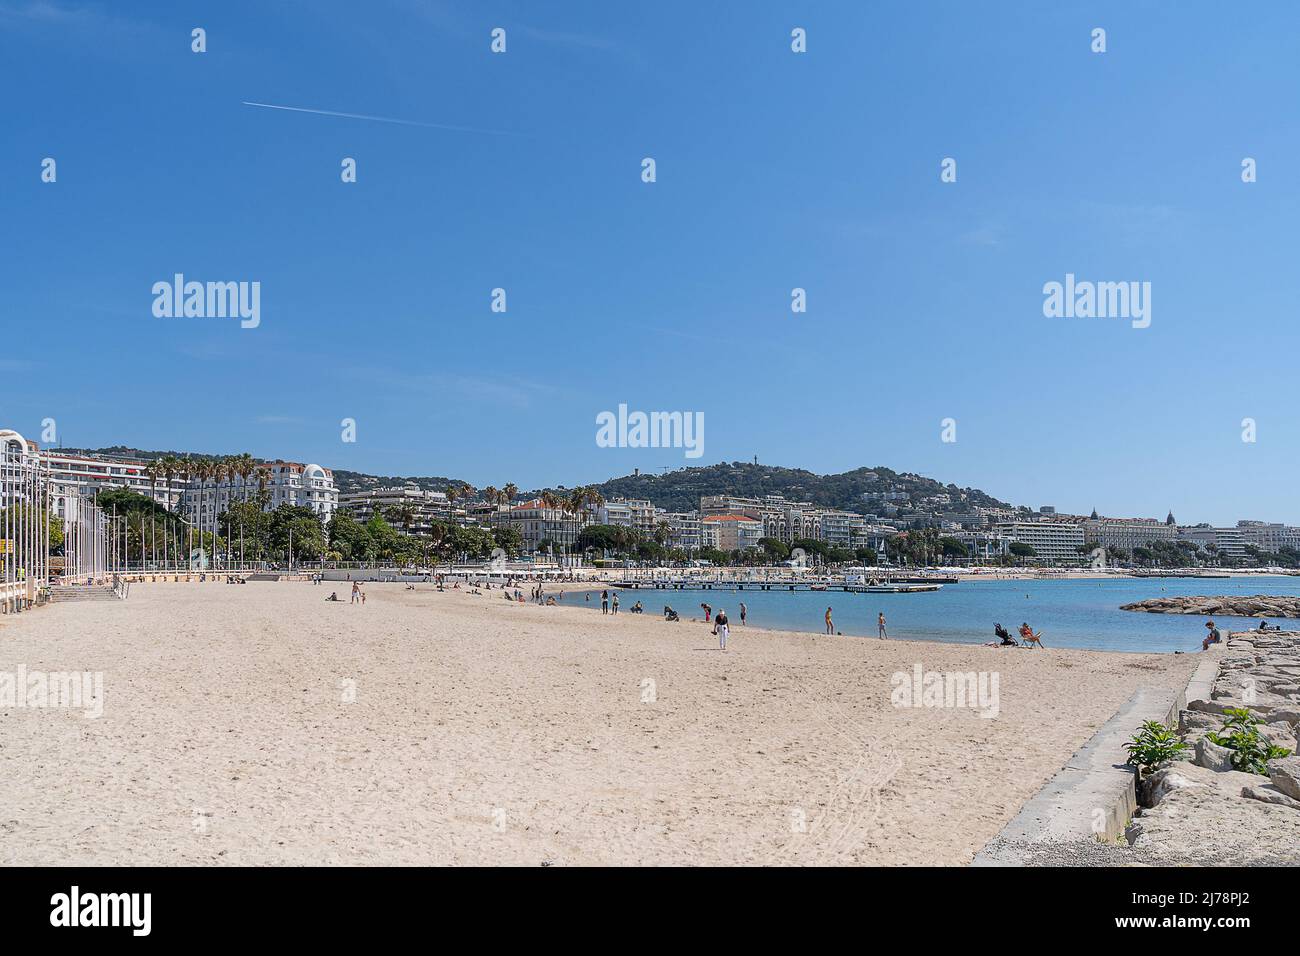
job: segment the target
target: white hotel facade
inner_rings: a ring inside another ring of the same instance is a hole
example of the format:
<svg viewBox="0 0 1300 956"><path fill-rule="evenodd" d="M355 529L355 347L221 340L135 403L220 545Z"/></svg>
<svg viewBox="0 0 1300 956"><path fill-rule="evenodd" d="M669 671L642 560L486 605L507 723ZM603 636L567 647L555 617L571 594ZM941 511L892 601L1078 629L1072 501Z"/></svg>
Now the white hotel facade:
<svg viewBox="0 0 1300 956"><path fill-rule="evenodd" d="M323 523L327 523L339 508L339 498L332 471L317 464L305 464L279 460L259 463L259 468L267 472L265 483L269 496L265 509L273 510L284 504L310 507ZM182 510L187 520L193 523L209 523L233 504L246 500L254 501L262 485L255 474L246 482L237 475L215 484L192 480L185 489L182 501Z"/></svg>

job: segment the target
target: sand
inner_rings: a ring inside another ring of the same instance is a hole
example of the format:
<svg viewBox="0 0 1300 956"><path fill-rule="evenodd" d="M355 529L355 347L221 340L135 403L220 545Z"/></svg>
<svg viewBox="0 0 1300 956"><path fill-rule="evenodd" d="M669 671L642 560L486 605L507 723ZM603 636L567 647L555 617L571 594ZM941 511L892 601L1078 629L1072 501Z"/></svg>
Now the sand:
<svg viewBox="0 0 1300 956"><path fill-rule="evenodd" d="M965 864L1139 685L1182 688L1196 657L1014 649L788 633L733 626L729 653L723 655L704 624L629 615L607 616L581 608L507 604L496 590L480 595L370 584L364 607L323 601L333 587L294 583L134 585L126 602L67 603L0 620L0 670L103 672L103 716L65 708L0 708L0 864L195 864ZM891 674L925 670L997 672L999 714L990 720L971 707L916 708L891 705Z"/></svg>

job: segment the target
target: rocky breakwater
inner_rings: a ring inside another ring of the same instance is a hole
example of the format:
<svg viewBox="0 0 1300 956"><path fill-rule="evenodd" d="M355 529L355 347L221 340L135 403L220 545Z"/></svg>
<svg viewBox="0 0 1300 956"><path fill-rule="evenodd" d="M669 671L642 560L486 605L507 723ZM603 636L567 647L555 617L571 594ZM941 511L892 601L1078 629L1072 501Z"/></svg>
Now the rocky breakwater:
<svg viewBox="0 0 1300 956"><path fill-rule="evenodd" d="M1128 833L1133 848L1150 860L1204 864L1300 863L1300 743L1300 632L1253 631L1229 635L1221 656L1207 699L1193 700L1180 712L1176 738L1171 739L1169 757L1144 768L1139 787L1140 808Z"/></svg>
<svg viewBox="0 0 1300 956"><path fill-rule="evenodd" d="M1207 616L1221 616L1268 619L1273 618L1300 618L1300 597L1289 596L1252 595L1248 596L1191 596L1156 598L1132 603L1121 606L1120 610Z"/></svg>

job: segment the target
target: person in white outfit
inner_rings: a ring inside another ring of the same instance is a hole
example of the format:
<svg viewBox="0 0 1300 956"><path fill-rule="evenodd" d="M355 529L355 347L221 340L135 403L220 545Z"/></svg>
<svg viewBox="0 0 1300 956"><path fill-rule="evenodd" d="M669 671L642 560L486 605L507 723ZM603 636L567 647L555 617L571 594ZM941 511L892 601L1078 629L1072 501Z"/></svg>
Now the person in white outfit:
<svg viewBox="0 0 1300 956"><path fill-rule="evenodd" d="M727 651L727 640L729 633L729 622L725 610L720 609L714 619L714 632L719 638L719 642L720 650Z"/></svg>

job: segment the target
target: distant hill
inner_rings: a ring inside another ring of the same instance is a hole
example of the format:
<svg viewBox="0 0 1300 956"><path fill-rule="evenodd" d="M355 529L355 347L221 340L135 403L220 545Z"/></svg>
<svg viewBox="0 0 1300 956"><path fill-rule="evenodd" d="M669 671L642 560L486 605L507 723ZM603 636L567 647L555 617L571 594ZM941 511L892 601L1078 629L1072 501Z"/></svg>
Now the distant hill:
<svg viewBox="0 0 1300 956"><path fill-rule="evenodd" d="M882 504L889 504L903 512L971 512L977 507L1015 507L976 489L964 488L909 473L899 473L885 467L861 468L840 474L820 475L806 470L738 462L688 468L657 475L645 474L615 478L596 486L605 498L644 498L670 511L686 511L698 507L700 496L725 494L758 498L775 493L792 500L808 501L816 505L863 513L877 513Z"/></svg>
<svg viewBox="0 0 1300 956"><path fill-rule="evenodd" d="M977 489L960 487L910 473L900 473L886 467L860 468L839 474L819 475L807 470L740 462L679 469L662 474L636 474L614 478L594 486L607 499L639 497L670 511L687 511L698 508L701 496L723 494L760 498L771 493L825 507L864 513L878 513L896 508L901 516L916 513L969 513L977 507L998 508L1016 507ZM414 485L426 490L445 491L451 484L467 484L459 479L435 476L379 476L342 469L332 469L341 493L391 486ZM207 453L144 450L123 446L94 449L60 449L72 453L151 459L167 455L213 458ZM526 497L536 496L545 488L521 493ZM562 493L564 485L549 490Z"/></svg>
<svg viewBox="0 0 1300 956"><path fill-rule="evenodd" d="M345 493L387 487L399 487L412 485L428 491L445 491L451 484L466 485L465 481L446 477L428 476L376 476L358 472L340 469L332 469L336 483L341 493Z"/></svg>

